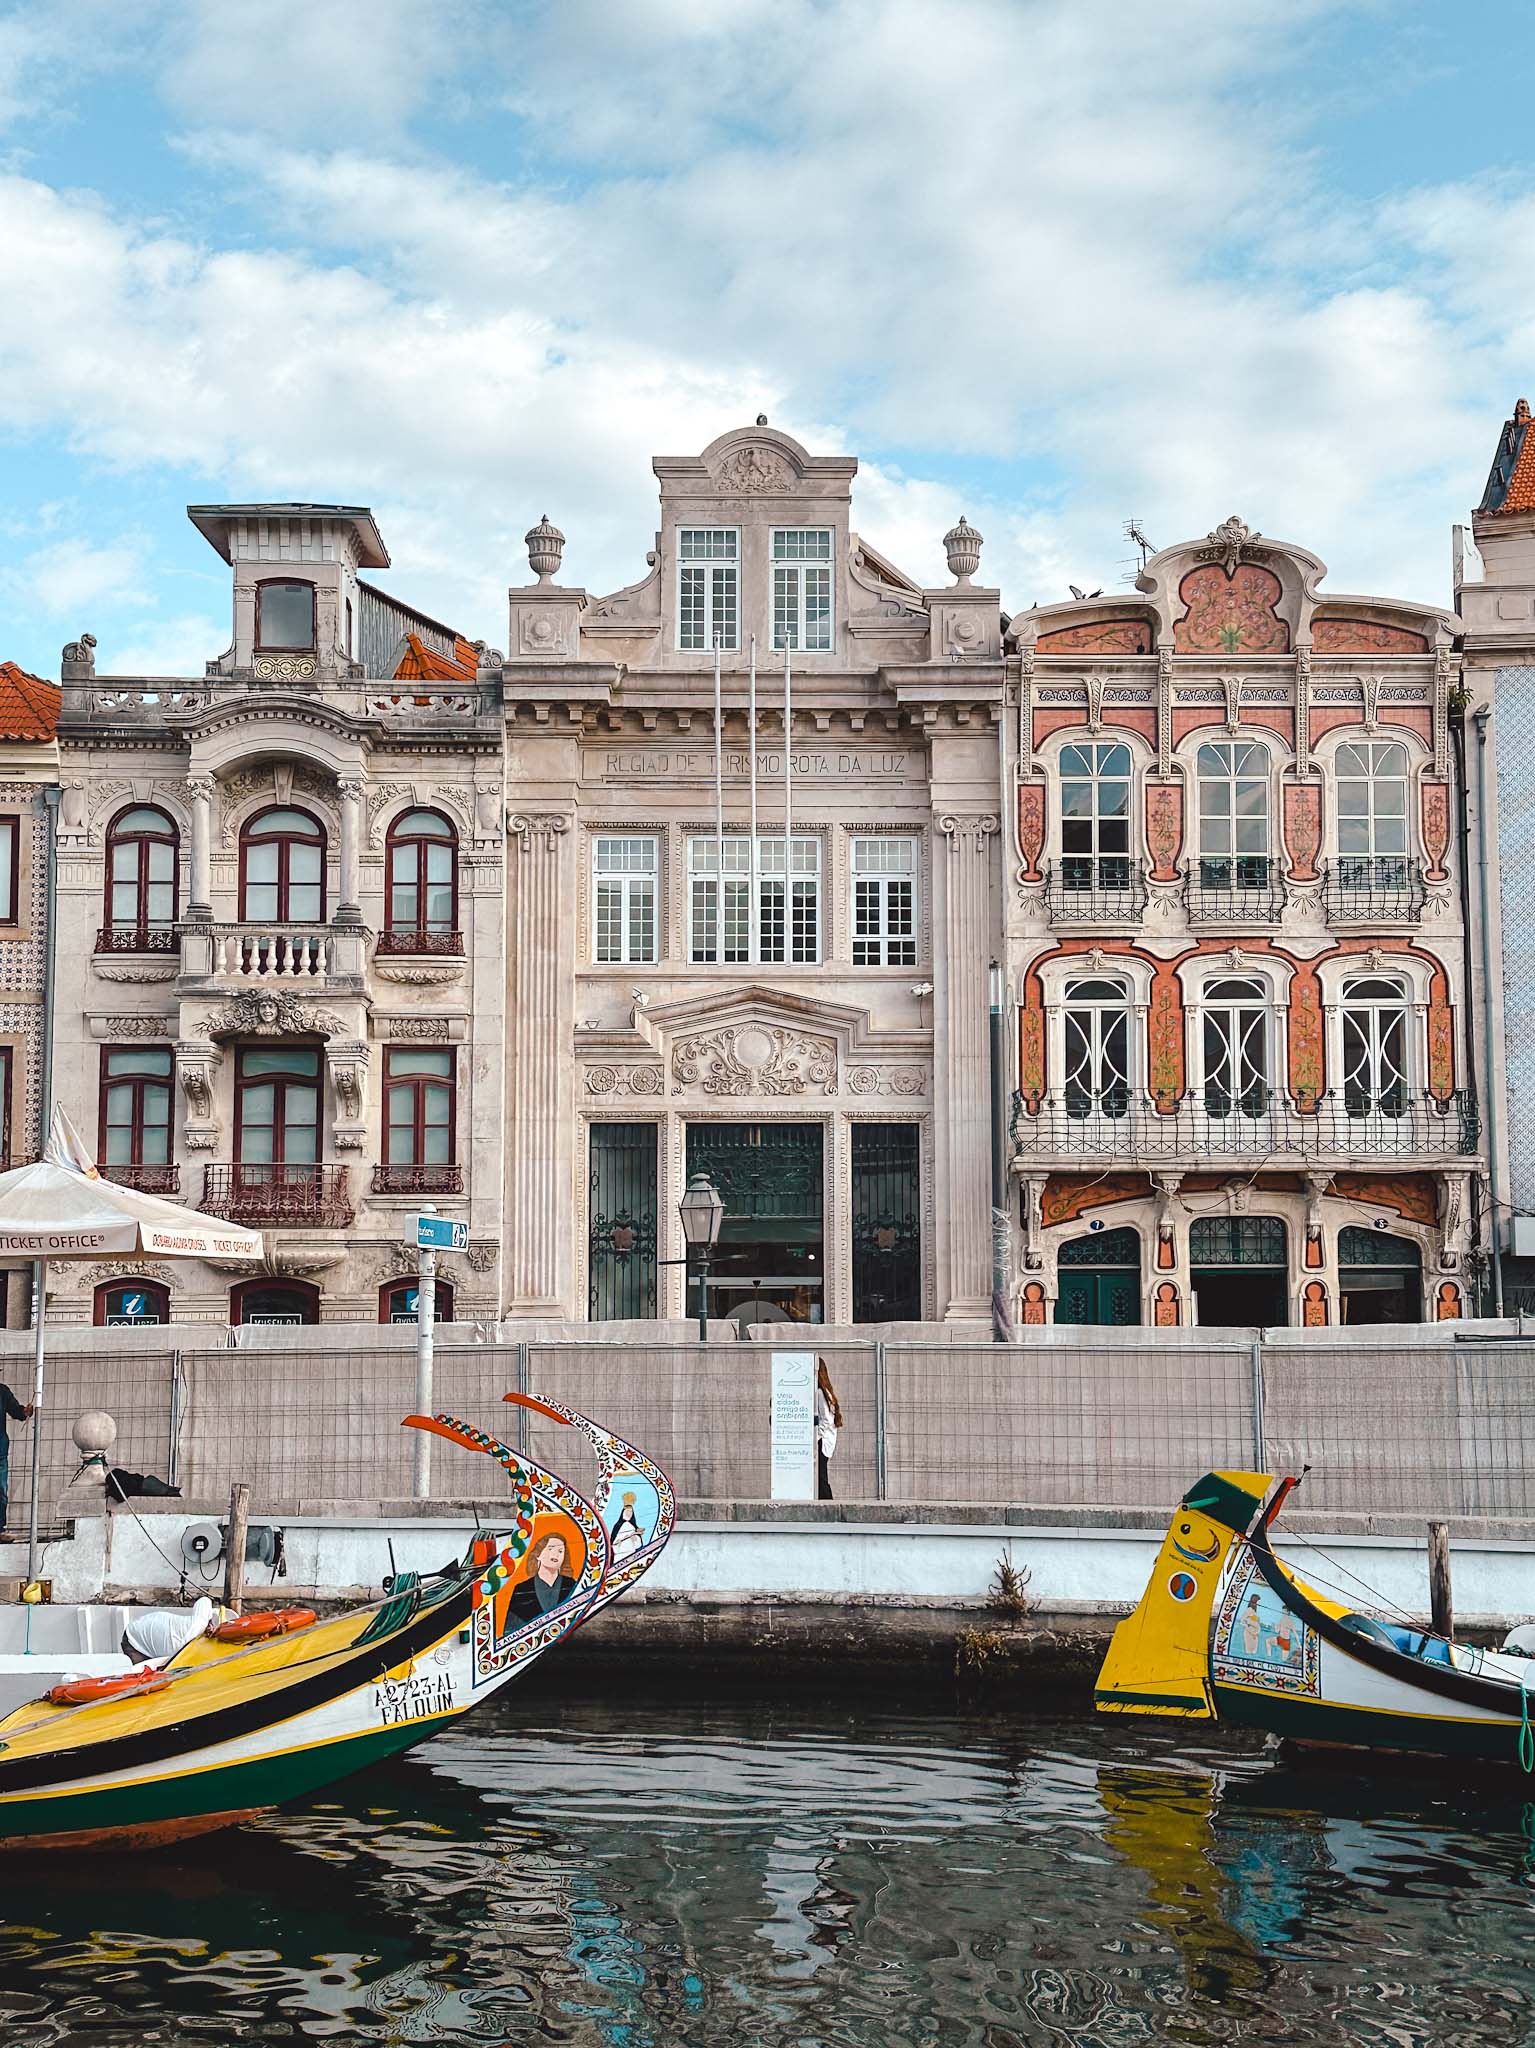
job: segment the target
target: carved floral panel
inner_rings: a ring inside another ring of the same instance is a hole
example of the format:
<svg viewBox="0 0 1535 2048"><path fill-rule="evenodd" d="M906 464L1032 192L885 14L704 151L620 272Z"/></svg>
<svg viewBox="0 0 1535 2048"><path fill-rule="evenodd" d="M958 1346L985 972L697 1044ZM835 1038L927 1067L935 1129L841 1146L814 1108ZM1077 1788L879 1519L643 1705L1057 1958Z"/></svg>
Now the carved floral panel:
<svg viewBox="0 0 1535 2048"><path fill-rule="evenodd" d="M1275 612L1283 590L1278 578L1268 570L1251 563L1239 566L1229 576L1223 567L1212 562L1189 572L1181 581L1178 594L1186 609L1175 630L1175 645L1182 652L1241 653L1288 652L1290 630Z"/></svg>
<svg viewBox="0 0 1535 2048"><path fill-rule="evenodd" d="M1321 845L1321 794L1317 787L1305 785L1289 785L1284 791L1284 819L1286 844L1289 856L1291 878L1300 881L1315 880L1317 873L1317 859Z"/></svg>
<svg viewBox="0 0 1535 2048"><path fill-rule="evenodd" d="M1427 641L1423 635L1400 628L1343 617L1323 615L1313 619L1312 634L1314 651L1318 653L1423 653L1428 651Z"/></svg>
<svg viewBox="0 0 1535 2048"><path fill-rule="evenodd" d="M1041 634L1037 641L1037 651L1042 654L1078 652L1142 655L1153 652L1151 625L1145 620L1110 620L1059 629Z"/></svg>

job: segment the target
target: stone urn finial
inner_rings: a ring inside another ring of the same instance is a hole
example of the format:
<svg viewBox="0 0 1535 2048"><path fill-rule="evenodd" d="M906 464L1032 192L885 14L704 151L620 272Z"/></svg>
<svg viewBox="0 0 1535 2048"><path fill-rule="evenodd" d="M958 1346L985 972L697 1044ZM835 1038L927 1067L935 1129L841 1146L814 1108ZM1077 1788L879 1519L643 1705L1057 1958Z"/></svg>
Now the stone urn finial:
<svg viewBox="0 0 1535 2048"><path fill-rule="evenodd" d="M944 541L950 573L954 575L959 587L967 587L979 564L983 538L962 515L956 525L945 534Z"/></svg>
<svg viewBox="0 0 1535 2048"><path fill-rule="evenodd" d="M541 584L548 583L559 570L566 539L565 535L552 524L545 512L540 521L524 535L530 564Z"/></svg>

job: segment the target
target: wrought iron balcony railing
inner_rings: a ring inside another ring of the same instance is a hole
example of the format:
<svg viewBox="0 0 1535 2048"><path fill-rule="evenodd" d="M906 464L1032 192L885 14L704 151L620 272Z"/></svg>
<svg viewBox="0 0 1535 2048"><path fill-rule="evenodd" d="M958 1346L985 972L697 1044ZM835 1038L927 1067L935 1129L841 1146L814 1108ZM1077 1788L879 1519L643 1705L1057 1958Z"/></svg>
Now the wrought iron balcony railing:
<svg viewBox="0 0 1535 2048"><path fill-rule="evenodd" d="M1146 906L1148 894L1141 863L1122 856L1068 857L1047 869L1045 889L1046 909L1052 923L1088 922L1110 924L1138 924Z"/></svg>
<svg viewBox="0 0 1535 2048"><path fill-rule="evenodd" d="M352 1224L355 1216L348 1192L349 1169L345 1165L225 1164L205 1167L203 1206L209 1213L249 1226L340 1228Z"/></svg>
<svg viewBox="0 0 1535 2048"><path fill-rule="evenodd" d="M175 952L179 945L179 927L171 924L147 926L104 926L98 930L95 945L96 954L154 954Z"/></svg>
<svg viewBox="0 0 1535 2048"><path fill-rule="evenodd" d="M1286 899L1277 861L1269 856L1246 855L1231 857L1196 857L1190 864L1185 883L1185 902L1191 921L1243 924L1276 922L1281 917Z"/></svg>
<svg viewBox="0 0 1535 2048"><path fill-rule="evenodd" d="M463 1167L455 1163L412 1164L379 1163L374 1166L372 1189L373 1193L418 1195L463 1194Z"/></svg>
<svg viewBox="0 0 1535 2048"><path fill-rule="evenodd" d="M1305 1105L1260 1086L1236 1099L1214 1087L1166 1097L1115 1089L1097 1095L1071 1090L1043 1097L1036 1110L1015 1095L1011 1127L1015 1153L1026 1156L1164 1160L1221 1157L1305 1159L1460 1157L1474 1155L1481 1130L1475 1099L1469 1091L1458 1091L1445 1101L1426 1094L1407 1096L1395 1091L1377 1098L1328 1093Z"/></svg>
<svg viewBox="0 0 1535 2048"><path fill-rule="evenodd" d="M456 930L428 929L387 929L377 934L376 949L377 955L442 955L460 957L464 954L463 934Z"/></svg>
<svg viewBox="0 0 1535 2048"><path fill-rule="evenodd" d="M158 1195L176 1195L179 1191L179 1165L175 1162L129 1165L102 1162L98 1169L104 1178L119 1185Z"/></svg>
<svg viewBox="0 0 1535 2048"><path fill-rule="evenodd" d="M1340 856L1327 864L1324 879L1324 903L1329 920L1340 922L1365 922L1398 925L1421 922L1426 894L1420 863L1410 856Z"/></svg>

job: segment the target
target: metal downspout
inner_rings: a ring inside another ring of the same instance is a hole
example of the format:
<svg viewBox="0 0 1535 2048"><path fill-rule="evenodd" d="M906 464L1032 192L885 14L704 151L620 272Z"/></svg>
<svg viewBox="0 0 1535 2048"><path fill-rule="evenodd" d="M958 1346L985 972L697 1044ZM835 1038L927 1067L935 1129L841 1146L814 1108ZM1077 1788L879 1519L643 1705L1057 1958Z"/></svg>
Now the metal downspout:
<svg viewBox="0 0 1535 2048"><path fill-rule="evenodd" d="M1490 881L1487 822L1487 744L1490 707L1482 706L1474 714L1477 731L1477 821L1480 942L1483 1000L1483 1058L1486 1081L1485 1128L1487 1139L1493 1315L1503 1317L1503 1292L1501 1238L1503 1205L1498 1191L1498 1147L1499 1135L1494 1049L1490 931Z"/></svg>
<svg viewBox="0 0 1535 2048"><path fill-rule="evenodd" d="M42 789L46 815L45 908L43 942L43 997L39 1054L40 1147L47 1143L52 1104L57 906L57 815L62 792L59 784ZM39 1408L34 1414L31 1443L31 1493L29 1505L28 1582L34 1581L37 1573L42 1416ZM34 1409L41 1389L43 1333L46 1303L46 1260L32 1261L32 1326L36 1340L36 1362L34 1380Z"/></svg>

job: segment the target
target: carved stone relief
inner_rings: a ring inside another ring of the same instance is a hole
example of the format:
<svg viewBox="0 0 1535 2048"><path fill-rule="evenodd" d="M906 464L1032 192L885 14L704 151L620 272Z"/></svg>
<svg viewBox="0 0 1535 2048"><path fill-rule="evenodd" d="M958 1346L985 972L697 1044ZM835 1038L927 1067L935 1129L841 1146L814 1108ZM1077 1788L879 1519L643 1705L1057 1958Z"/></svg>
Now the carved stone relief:
<svg viewBox="0 0 1535 2048"><path fill-rule="evenodd" d="M722 491L740 495L778 494L792 489L794 478L788 463L772 448L749 444L731 452L720 465L715 476L715 482Z"/></svg>
<svg viewBox="0 0 1535 2048"><path fill-rule="evenodd" d="M864 1065L850 1068L847 1075L848 1093L858 1096L876 1095L909 1098L922 1096L926 1091L926 1075L920 1067L881 1067Z"/></svg>
<svg viewBox="0 0 1535 2048"><path fill-rule="evenodd" d="M209 1039L233 1036L345 1035L346 1025L333 1012L308 1008L288 995L264 991L238 996L203 1019L200 1028Z"/></svg>
<svg viewBox="0 0 1535 2048"><path fill-rule="evenodd" d="M606 1064L588 1066L584 1073L584 1086L587 1093L594 1096L627 1095L642 1097L655 1097L663 1094L663 1074L659 1065L622 1067Z"/></svg>
<svg viewBox="0 0 1535 2048"><path fill-rule="evenodd" d="M814 1034L748 1023L680 1041L671 1052L671 1071L674 1095L695 1087L712 1096L770 1097L819 1093L832 1096L837 1089L837 1054L835 1040Z"/></svg>

